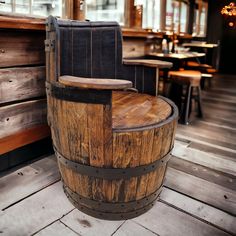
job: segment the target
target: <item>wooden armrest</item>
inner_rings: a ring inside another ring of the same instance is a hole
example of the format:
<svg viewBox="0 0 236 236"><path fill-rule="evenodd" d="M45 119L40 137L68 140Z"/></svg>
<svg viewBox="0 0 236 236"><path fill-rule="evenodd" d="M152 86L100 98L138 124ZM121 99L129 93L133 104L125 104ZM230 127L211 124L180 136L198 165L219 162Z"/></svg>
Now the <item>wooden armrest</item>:
<svg viewBox="0 0 236 236"><path fill-rule="evenodd" d="M87 89L107 90L118 90L123 89L130 88L133 86L131 81L114 79L110 79L90 78L81 77L69 76L62 76L60 77L59 78L59 82L67 86L77 87Z"/></svg>
<svg viewBox="0 0 236 236"><path fill-rule="evenodd" d="M123 64L128 65L140 65L150 67L161 68L159 69L164 68L171 68L173 65L173 63L165 61L157 60L141 59L124 59L123 62Z"/></svg>

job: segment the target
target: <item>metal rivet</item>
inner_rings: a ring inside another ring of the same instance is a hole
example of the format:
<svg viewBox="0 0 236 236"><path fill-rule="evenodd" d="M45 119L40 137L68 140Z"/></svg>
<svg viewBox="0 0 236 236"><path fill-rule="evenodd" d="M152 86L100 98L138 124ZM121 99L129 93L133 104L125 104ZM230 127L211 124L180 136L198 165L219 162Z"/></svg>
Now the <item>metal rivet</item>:
<svg viewBox="0 0 236 236"><path fill-rule="evenodd" d="M0 53L5 53L5 50L3 49L0 50L2 52Z"/></svg>

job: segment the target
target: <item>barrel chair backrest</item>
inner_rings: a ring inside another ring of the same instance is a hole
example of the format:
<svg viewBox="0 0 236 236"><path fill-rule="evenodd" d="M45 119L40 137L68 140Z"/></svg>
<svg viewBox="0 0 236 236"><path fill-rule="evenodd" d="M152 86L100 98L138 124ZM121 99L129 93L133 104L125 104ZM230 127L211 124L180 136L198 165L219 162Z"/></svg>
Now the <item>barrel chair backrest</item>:
<svg viewBox="0 0 236 236"><path fill-rule="evenodd" d="M47 24L47 40L54 40L55 44L54 46L55 56L57 59L57 65L55 65L55 78L57 81L58 76L67 75L91 78L107 78L114 79L122 77L122 35L120 27L117 22L91 22L87 21L83 22L70 20L59 20L53 17L49 17Z"/></svg>

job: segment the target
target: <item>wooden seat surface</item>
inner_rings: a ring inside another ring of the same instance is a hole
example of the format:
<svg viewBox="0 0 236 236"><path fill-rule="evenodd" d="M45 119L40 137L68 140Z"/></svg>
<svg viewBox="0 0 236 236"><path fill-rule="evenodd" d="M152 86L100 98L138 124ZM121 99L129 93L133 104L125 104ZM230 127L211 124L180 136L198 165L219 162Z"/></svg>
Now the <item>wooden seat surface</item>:
<svg viewBox="0 0 236 236"><path fill-rule="evenodd" d="M169 77L176 82L183 84L191 84L193 86L198 86L200 85L200 81L202 76L201 72L192 70L183 70L179 71L170 71L169 73Z"/></svg>
<svg viewBox="0 0 236 236"><path fill-rule="evenodd" d="M149 126L153 126L165 120L170 116L172 112L172 108L166 101L159 97L152 96L145 94L134 93L132 92L114 91L112 97L112 129L136 129Z"/></svg>

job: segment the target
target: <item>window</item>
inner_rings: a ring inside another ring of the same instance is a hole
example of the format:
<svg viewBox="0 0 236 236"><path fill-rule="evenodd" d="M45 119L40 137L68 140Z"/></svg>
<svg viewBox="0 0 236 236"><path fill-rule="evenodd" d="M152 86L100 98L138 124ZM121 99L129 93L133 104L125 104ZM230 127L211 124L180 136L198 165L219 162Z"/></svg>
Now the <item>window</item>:
<svg viewBox="0 0 236 236"><path fill-rule="evenodd" d="M92 21L116 21L120 23L118 24L124 25L124 16L125 0L88 0L86 1L87 5L87 9L86 18Z"/></svg>
<svg viewBox="0 0 236 236"><path fill-rule="evenodd" d="M165 29L168 31L173 31L176 33L180 32L187 33L188 19L189 6L187 2L185 2L177 0L166 0L166 25Z"/></svg>
<svg viewBox="0 0 236 236"><path fill-rule="evenodd" d="M189 10L189 4L185 2L181 2L181 10L180 25L180 32L186 33L188 30L188 26Z"/></svg>
<svg viewBox="0 0 236 236"><path fill-rule="evenodd" d="M198 0L196 6L195 5L194 16L193 32L193 36L198 36L202 37L206 36L206 32L207 18L208 4L209 3Z"/></svg>
<svg viewBox="0 0 236 236"><path fill-rule="evenodd" d="M139 4L143 5L143 28L149 28L157 30L161 29L160 28L160 14L161 4L161 0L152 0L138 1L138 0L134 3L137 5Z"/></svg>
<svg viewBox="0 0 236 236"><path fill-rule="evenodd" d="M0 0L0 12L16 13L21 14L27 15L46 16L51 15L58 16L62 16L62 0Z"/></svg>

